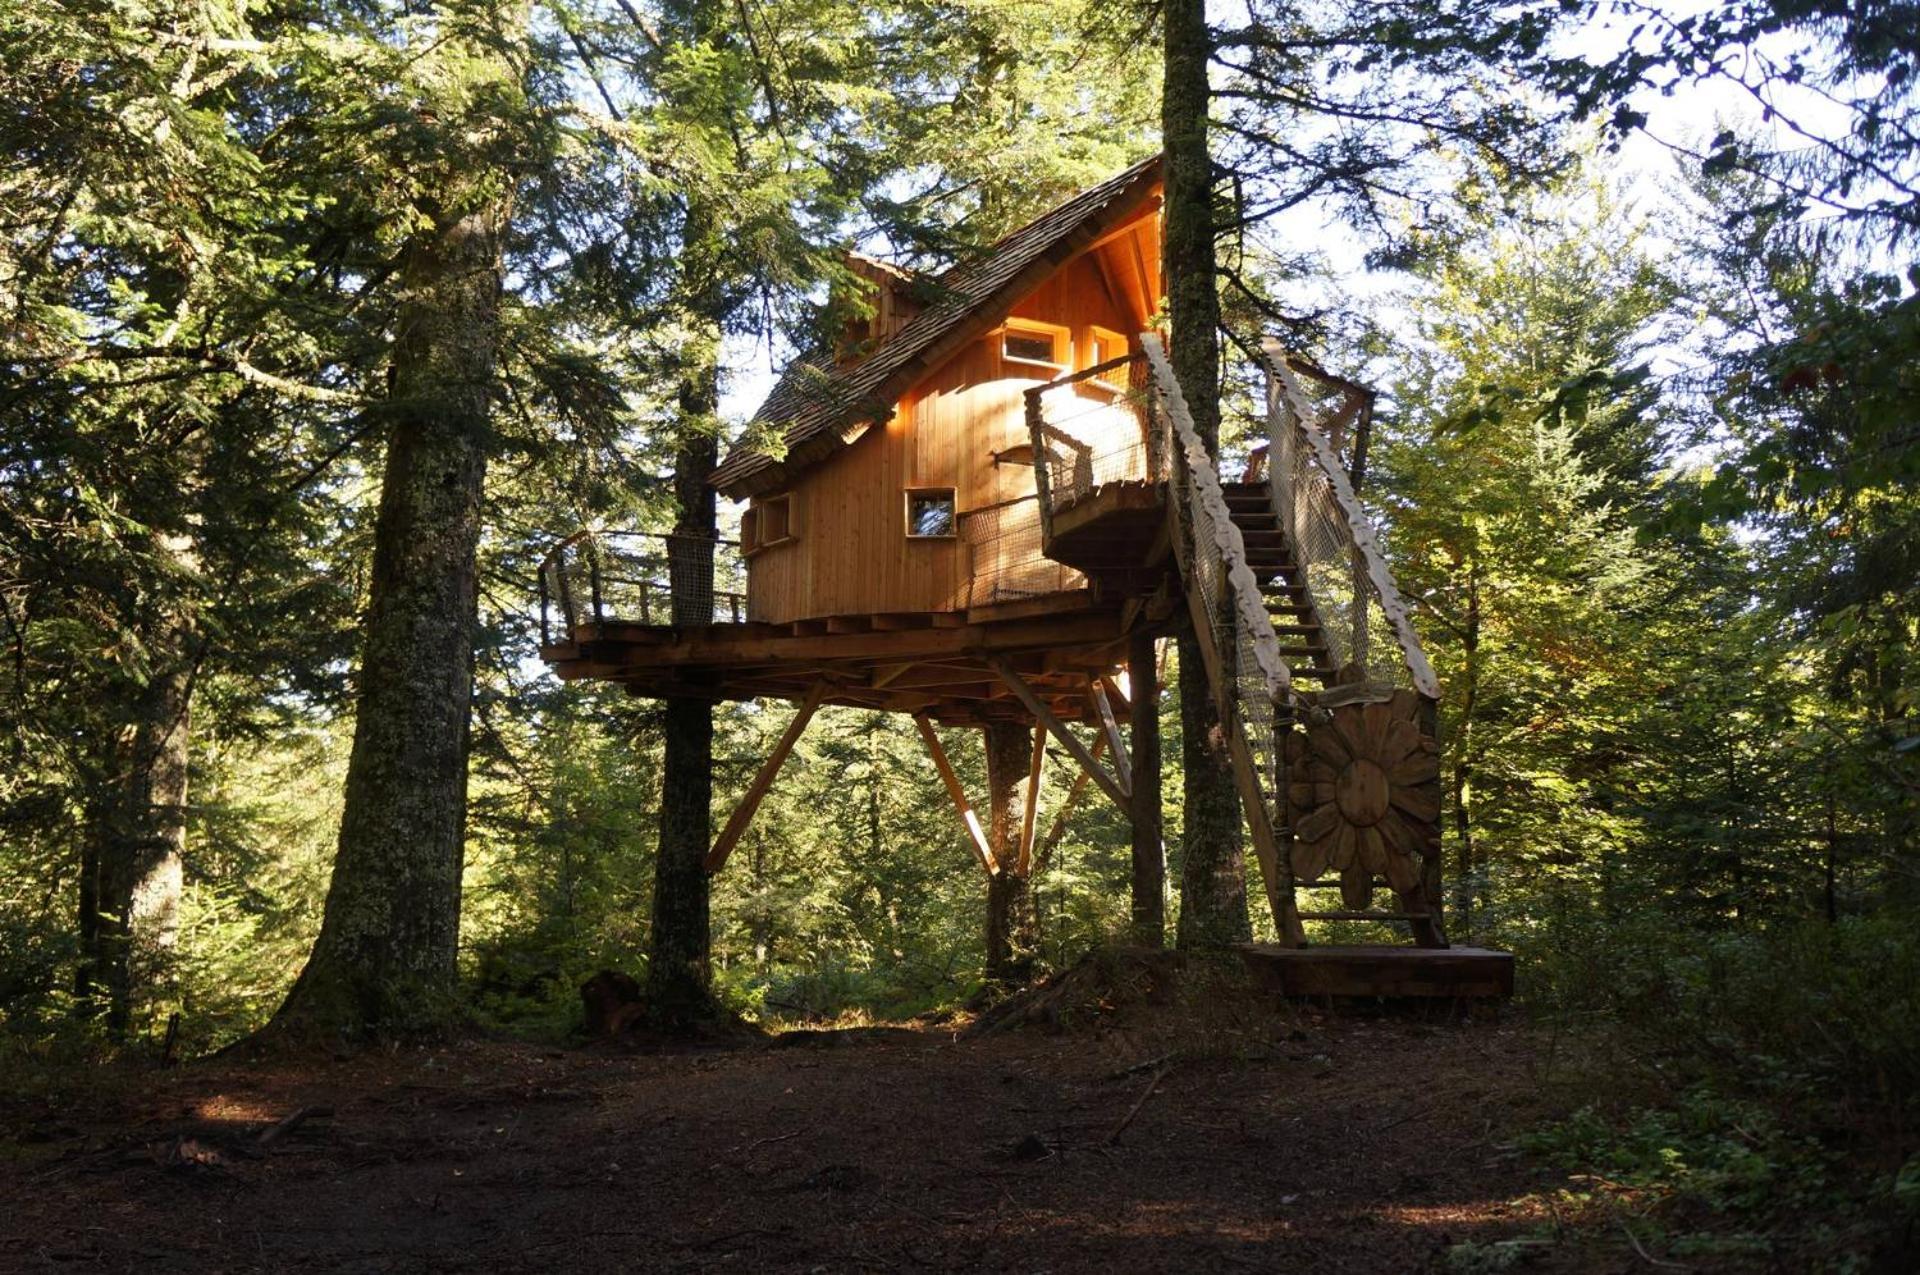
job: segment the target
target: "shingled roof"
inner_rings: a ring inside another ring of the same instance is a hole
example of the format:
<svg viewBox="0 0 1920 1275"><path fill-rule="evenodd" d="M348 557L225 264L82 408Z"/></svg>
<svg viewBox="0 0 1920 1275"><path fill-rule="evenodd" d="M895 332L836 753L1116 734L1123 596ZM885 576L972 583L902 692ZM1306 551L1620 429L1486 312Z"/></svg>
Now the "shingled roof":
<svg viewBox="0 0 1920 1275"><path fill-rule="evenodd" d="M935 281L938 299L860 362L837 366L828 358L802 358L789 367L755 417L755 425L782 427L787 451L780 459L745 445L734 448L709 479L726 496L737 499L784 486L795 474L844 447L891 413L895 400L925 372L1000 321L1017 302L1068 259L1138 213L1159 182L1159 160L1156 156L1080 193L1002 239L980 260L952 268Z"/></svg>

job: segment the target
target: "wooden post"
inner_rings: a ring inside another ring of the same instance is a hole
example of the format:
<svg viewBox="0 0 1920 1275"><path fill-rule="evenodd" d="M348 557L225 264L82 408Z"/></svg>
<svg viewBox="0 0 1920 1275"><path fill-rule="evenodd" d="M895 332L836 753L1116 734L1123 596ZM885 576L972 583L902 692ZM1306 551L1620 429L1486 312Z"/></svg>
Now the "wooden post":
<svg viewBox="0 0 1920 1275"><path fill-rule="evenodd" d="M1120 733L1113 709L1102 679L1095 679L1090 682L1090 697L1103 731L1110 744L1116 776L1122 787L1132 793L1132 770L1125 743Z"/></svg>
<svg viewBox="0 0 1920 1275"><path fill-rule="evenodd" d="M1422 947L1443 948L1450 946L1445 929L1442 871L1443 855L1437 852L1423 861L1421 887L1417 895L1419 905L1406 906L1408 911L1425 911L1429 915L1425 921L1414 920L1410 926L1417 944ZM1418 709L1418 720L1421 733L1439 744L1438 699L1421 694Z"/></svg>
<svg viewBox="0 0 1920 1275"><path fill-rule="evenodd" d="M990 878L998 872L998 866L984 831L968 800L967 796L942 747L931 721L923 714L915 714L913 719L917 727L969 835L970 841L980 865Z"/></svg>
<svg viewBox="0 0 1920 1275"><path fill-rule="evenodd" d="M1055 847L1064 834L1070 817L1091 781L1091 777L1084 769L1077 773L1066 797L1061 804L1049 830L1036 849L1030 875L1036 875L1045 868ZM1092 753L1097 760L1105 746L1104 737L1096 737Z"/></svg>
<svg viewBox="0 0 1920 1275"><path fill-rule="evenodd" d="M716 873L724 864L748 826L787 757L827 693L828 684L823 680L814 683L784 732L752 781L705 860L704 869L710 875Z"/></svg>
<svg viewBox="0 0 1920 1275"><path fill-rule="evenodd" d="M1013 870L1016 875L1024 879L1031 875L1034 836L1045 757L1046 731L1037 721L1033 731L1033 743L1019 839Z"/></svg>
<svg viewBox="0 0 1920 1275"><path fill-rule="evenodd" d="M1165 869L1162 833L1161 766L1155 641L1150 631L1141 628L1130 637L1129 656L1132 805L1131 818L1131 917L1134 942L1156 948L1164 945L1165 905Z"/></svg>
<svg viewBox="0 0 1920 1275"><path fill-rule="evenodd" d="M993 657L989 661L995 672L1033 716L1046 726L1107 795L1124 811L1131 810L1130 794L1126 787L1097 762L1084 744L1072 734L1048 705L1040 699L1012 667L1001 658Z"/></svg>

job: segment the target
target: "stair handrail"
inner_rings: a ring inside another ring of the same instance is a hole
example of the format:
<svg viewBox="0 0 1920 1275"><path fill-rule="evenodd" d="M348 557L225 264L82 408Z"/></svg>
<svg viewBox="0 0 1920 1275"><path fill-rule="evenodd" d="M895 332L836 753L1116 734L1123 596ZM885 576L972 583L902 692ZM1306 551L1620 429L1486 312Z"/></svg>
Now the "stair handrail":
<svg viewBox="0 0 1920 1275"><path fill-rule="evenodd" d="M1174 444L1168 466L1171 487L1178 487L1184 477L1193 497L1189 505L1196 543L1202 541L1201 529L1226 569L1228 592L1240 627L1247 636L1269 698L1277 706L1290 704L1292 679L1268 616L1256 577L1249 565L1243 535L1230 516L1213 458L1199 437L1183 393L1158 335L1146 332L1140 339L1166 410Z"/></svg>
<svg viewBox="0 0 1920 1275"><path fill-rule="evenodd" d="M1261 353L1268 375L1269 456L1267 470L1279 511L1290 540L1297 538L1293 494L1288 480L1296 441L1304 442L1310 462L1321 472L1341 513L1364 572L1397 639L1401 657L1417 691L1431 699L1439 699L1440 687L1370 524L1326 432L1319 423L1296 374L1287 366L1287 354L1280 342L1264 341Z"/></svg>

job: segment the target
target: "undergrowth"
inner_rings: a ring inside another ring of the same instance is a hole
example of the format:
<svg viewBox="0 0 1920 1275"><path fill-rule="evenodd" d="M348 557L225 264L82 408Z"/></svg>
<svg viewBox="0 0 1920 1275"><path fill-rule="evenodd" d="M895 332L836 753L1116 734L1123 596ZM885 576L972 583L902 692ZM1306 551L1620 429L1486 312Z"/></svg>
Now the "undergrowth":
<svg viewBox="0 0 1920 1275"><path fill-rule="evenodd" d="M1896 918L1807 923L1765 932L1704 934L1647 917L1626 924L1570 923L1516 944L1526 965L1530 1006L1549 1030L1544 1082L1569 1098L1571 1114L1525 1135L1516 1148L1565 1177L1551 1200L1554 1216L1575 1219L1587 1239L1626 1246L1641 1259L1840 1272L1913 1269L1920 1256L1920 1154L1913 1123L1920 1084L1920 939ZM1533 1250L1518 1248L1502 1253L1462 1253L1463 1263L1520 1261Z"/></svg>

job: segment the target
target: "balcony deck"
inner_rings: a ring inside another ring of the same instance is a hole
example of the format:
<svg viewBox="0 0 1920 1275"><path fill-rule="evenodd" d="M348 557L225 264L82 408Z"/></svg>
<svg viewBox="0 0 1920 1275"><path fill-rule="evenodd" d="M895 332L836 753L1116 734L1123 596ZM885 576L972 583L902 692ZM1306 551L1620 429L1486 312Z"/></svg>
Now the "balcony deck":
<svg viewBox="0 0 1920 1275"><path fill-rule="evenodd" d="M610 680L644 696L703 696L715 699L804 698L816 684L825 683L823 703L921 714L951 725L1032 719L992 667L997 658L1014 668L1063 721L1086 720L1088 681L1125 663L1128 634L1141 624L1164 625L1174 611L1171 597L1115 599L1088 589L1021 602L949 612L831 616L782 624L724 623L678 628L613 620L579 622L566 640L549 643L541 652L561 678Z"/></svg>
<svg viewBox="0 0 1920 1275"><path fill-rule="evenodd" d="M1171 535L1167 515L1165 482L1144 479L1110 481L1057 503L1052 510L1043 547L1047 557L1072 567L1109 588L1125 592L1144 583L1148 588L1166 568L1171 556Z"/></svg>

